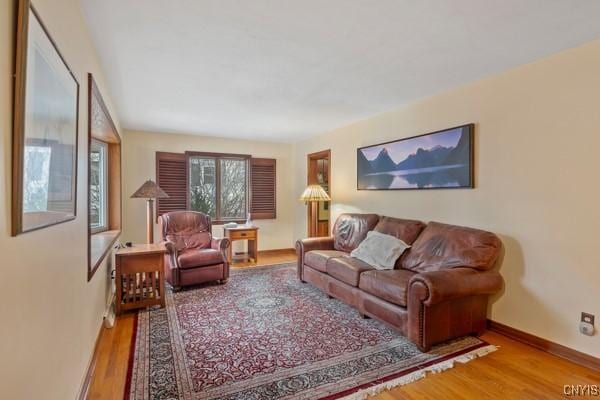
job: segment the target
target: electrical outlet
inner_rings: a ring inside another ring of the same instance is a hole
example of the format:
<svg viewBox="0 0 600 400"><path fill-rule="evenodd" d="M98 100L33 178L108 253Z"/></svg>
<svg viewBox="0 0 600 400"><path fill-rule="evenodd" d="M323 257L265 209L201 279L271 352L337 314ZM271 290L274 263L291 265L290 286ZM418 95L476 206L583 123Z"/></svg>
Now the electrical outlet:
<svg viewBox="0 0 600 400"><path fill-rule="evenodd" d="M591 314L583 312L581 314L581 322L584 322L594 325L595 316Z"/></svg>

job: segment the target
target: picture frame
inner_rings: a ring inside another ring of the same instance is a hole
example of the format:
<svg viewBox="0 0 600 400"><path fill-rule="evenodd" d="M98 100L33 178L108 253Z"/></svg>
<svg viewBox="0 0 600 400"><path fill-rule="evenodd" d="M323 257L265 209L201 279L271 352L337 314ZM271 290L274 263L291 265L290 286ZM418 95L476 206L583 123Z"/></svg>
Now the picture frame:
<svg viewBox="0 0 600 400"><path fill-rule="evenodd" d="M79 83L44 24L40 16L29 0L19 0L17 21L16 70L14 97L12 188L12 236L75 220L77 212L77 164L79 109Z"/></svg>
<svg viewBox="0 0 600 400"><path fill-rule="evenodd" d="M412 190L474 188L474 123L463 125L415 136L378 144L357 148L357 190Z"/></svg>

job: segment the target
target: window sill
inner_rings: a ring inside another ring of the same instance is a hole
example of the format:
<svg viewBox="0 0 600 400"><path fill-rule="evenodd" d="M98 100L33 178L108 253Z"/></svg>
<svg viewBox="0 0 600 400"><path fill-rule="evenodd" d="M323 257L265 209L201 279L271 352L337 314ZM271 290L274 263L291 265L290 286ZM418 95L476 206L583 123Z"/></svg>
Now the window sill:
<svg viewBox="0 0 600 400"><path fill-rule="evenodd" d="M113 245L121 232L120 230L110 230L91 234L90 237L90 256L88 274L88 281L89 281L106 256L108 255Z"/></svg>
<svg viewBox="0 0 600 400"><path fill-rule="evenodd" d="M212 224L215 225L220 226L225 224L235 222L233 223L241 224L245 224L247 220L243 219L238 219L240 220L212 220Z"/></svg>

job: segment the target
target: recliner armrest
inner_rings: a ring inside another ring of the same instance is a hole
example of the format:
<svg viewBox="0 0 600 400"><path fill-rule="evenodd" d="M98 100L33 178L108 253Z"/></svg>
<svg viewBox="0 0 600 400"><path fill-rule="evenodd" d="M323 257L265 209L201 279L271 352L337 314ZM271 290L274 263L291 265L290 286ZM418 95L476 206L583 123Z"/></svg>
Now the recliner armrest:
<svg viewBox="0 0 600 400"><path fill-rule="evenodd" d="M412 277L409 283L409 287L408 296L419 296L424 304L428 306L451 300L470 296L481 295L490 295L495 293L502 289L503 280L500 274L494 271L478 271L471 268L453 268L443 270L426 272L420 273Z"/></svg>
<svg viewBox="0 0 600 400"><path fill-rule="evenodd" d="M211 248L215 250L219 250L221 253L223 257L223 259L227 261L228 257L227 250L231 243L229 239L227 238L212 238L211 241Z"/></svg>
<svg viewBox="0 0 600 400"><path fill-rule="evenodd" d="M170 269L179 268L178 259L177 261L178 255L178 251L176 246L174 242L166 240L162 243L164 243L168 257L170 262L167 263L167 265Z"/></svg>
<svg viewBox="0 0 600 400"><path fill-rule="evenodd" d="M211 243L211 248L217 250L223 250L221 251L227 250L227 249L230 245L230 240L227 238L212 238Z"/></svg>
<svg viewBox="0 0 600 400"><path fill-rule="evenodd" d="M177 250L174 242L170 241L165 241L164 244L168 254L177 254Z"/></svg>

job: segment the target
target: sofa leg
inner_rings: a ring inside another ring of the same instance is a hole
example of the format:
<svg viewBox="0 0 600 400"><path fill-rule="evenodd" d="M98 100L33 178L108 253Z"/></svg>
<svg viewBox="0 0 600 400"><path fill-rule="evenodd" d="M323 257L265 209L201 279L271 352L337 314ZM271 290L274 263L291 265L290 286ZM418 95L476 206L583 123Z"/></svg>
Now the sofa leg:
<svg viewBox="0 0 600 400"><path fill-rule="evenodd" d="M177 292L181 291L182 287L180 286L172 286L172 288L173 292Z"/></svg>
<svg viewBox="0 0 600 400"><path fill-rule="evenodd" d="M218 280L218 283L221 284L226 284L228 282L228 278L224 279Z"/></svg>
<svg viewBox="0 0 600 400"><path fill-rule="evenodd" d="M363 319L370 319L371 317L361 312L359 312L360 317Z"/></svg>
<svg viewBox="0 0 600 400"><path fill-rule="evenodd" d="M431 346L422 346L417 344L418 349L422 352L425 353L429 352L431 350Z"/></svg>
<svg viewBox="0 0 600 400"><path fill-rule="evenodd" d="M328 300L329 299L333 299L334 297L328 294L327 295Z"/></svg>

